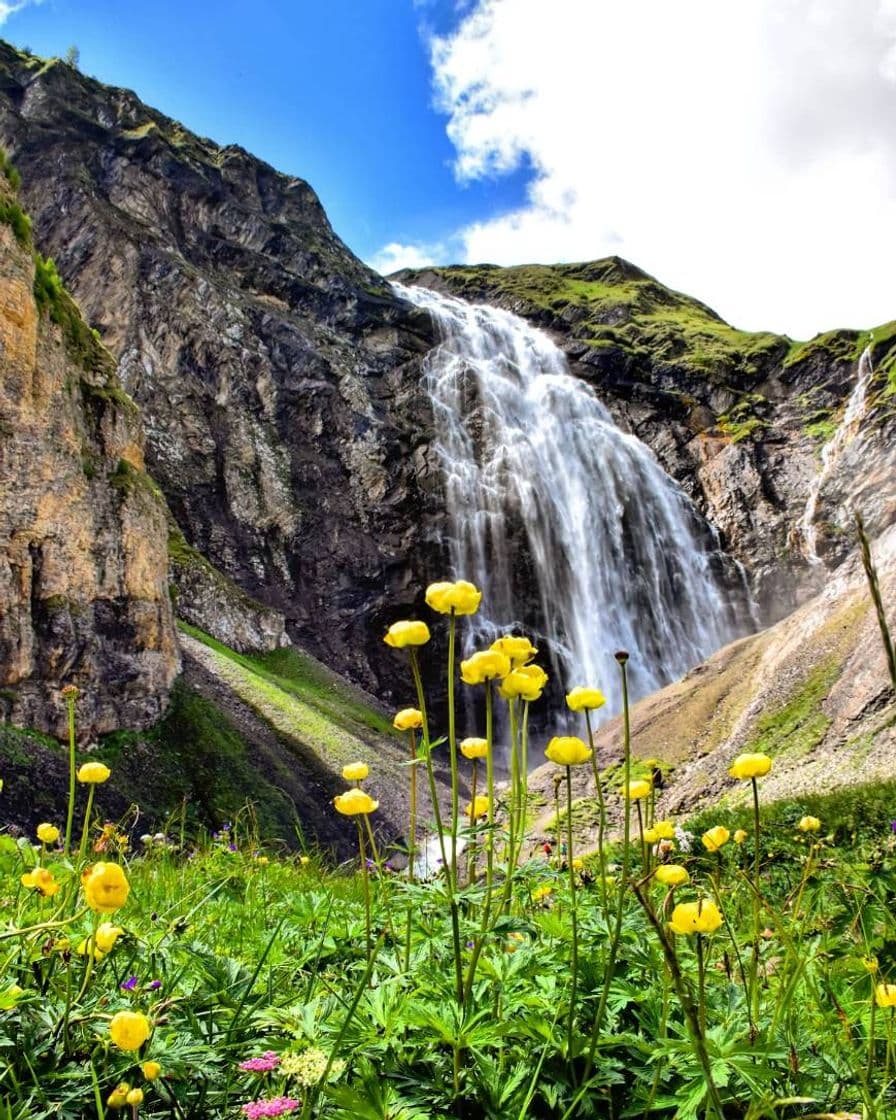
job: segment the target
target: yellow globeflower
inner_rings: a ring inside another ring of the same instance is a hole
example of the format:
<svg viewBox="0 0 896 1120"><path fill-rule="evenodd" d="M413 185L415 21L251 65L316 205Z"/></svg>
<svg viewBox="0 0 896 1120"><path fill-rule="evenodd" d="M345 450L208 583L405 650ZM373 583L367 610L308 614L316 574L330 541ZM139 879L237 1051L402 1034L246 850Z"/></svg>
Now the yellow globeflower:
<svg viewBox="0 0 896 1120"><path fill-rule="evenodd" d="M108 780L111 774L111 770L101 762L93 761L82 764L77 773L77 780L82 783L89 784L101 784Z"/></svg>
<svg viewBox="0 0 896 1120"><path fill-rule="evenodd" d="M483 738L471 737L462 740L459 745L462 755L469 759L485 758L488 754L488 740Z"/></svg>
<svg viewBox="0 0 896 1120"><path fill-rule="evenodd" d="M821 827L821 823L819 818L812 816L803 816L796 826L802 832L818 831Z"/></svg>
<svg viewBox="0 0 896 1120"><path fill-rule="evenodd" d="M440 613L449 614L453 611L458 615L471 615L477 611L483 594L470 582L463 580L452 582L438 582L429 585L425 595L425 601L431 608Z"/></svg>
<svg viewBox="0 0 896 1120"><path fill-rule="evenodd" d="M143 1013L128 1011L121 1011L114 1015L109 1025L109 1034L112 1041L119 1049L126 1051L134 1051L140 1048L150 1035L151 1025L147 1017Z"/></svg>
<svg viewBox="0 0 896 1120"><path fill-rule="evenodd" d="M729 770L729 774L738 780L747 780L766 775L772 767L772 758L762 753L744 753L735 758Z"/></svg>
<svg viewBox="0 0 896 1120"><path fill-rule="evenodd" d="M568 736L555 736L550 740L545 752L548 759L556 764L564 766L571 766L585 763L592 757L592 751L580 738Z"/></svg>
<svg viewBox="0 0 896 1120"><path fill-rule="evenodd" d="M124 933L123 929L109 922L103 922L98 927L96 933L96 944L98 949L104 953L108 953L114 946L117 940Z"/></svg>
<svg viewBox="0 0 896 1120"><path fill-rule="evenodd" d="M658 834L654 828L648 827L643 830L643 841L650 846L656 844L659 840Z"/></svg>
<svg viewBox="0 0 896 1120"><path fill-rule="evenodd" d="M676 934L685 935L696 933L704 934L713 932L721 926L723 920L720 912L715 903L708 899L704 899L698 902L679 903L673 910L669 924L669 928Z"/></svg>
<svg viewBox="0 0 896 1120"><path fill-rule="evenodd" d="M82 878L87 905L97 913L111 913L124 906L130 890L130 886L122 868L114 863L100 862L85 871Z"/></svg>
<svg viewBox="0 0 896 1120"><path fill-rule="evenodd" d="M675 838L675 826L673 821L669 820L662 820L654 823L653 828L660 840L671 840Z"/></svg>
<svg viewBox="0 0 896 1120"><path fill-rule="evenodd" d="M494 650L487 650L474 653L469 659L461 661L461 677L464 683L471 685L481 684L486 681L507 676L511 667L509 658L504 654Z"/></svg>
<svg viewBox="0 0 896 1120"><path fill-rule="evenodd" d="M124 1108L127 1101L127 1095L130 1091L130 1084L123 1082L118 1084L114 1090L109 1095L107 1099L107 1107L114 1109L119 1109Z"/></svg>
<svg viewBox="0 0 896 1120"><path fill-rule="evenodd" d="M474 801L467 804L466 811L468 817L473 821L488 814L490 801L488 797L484 795L477 795Z"/></svg>
<svg viewBox="0 0 896 1120"><path fill-rule="evenodd" d="M418 729L422 727L423 720L422 713L419 709L413 708L406 708L397 712L393 720L393 726L398 730L402 731Z"/></svg>
<svg viewBox="0 0 896 1120"><path fill-rule="evenodd" d="M150 1060L142 1064L141 1068L144 1078L148 1081L154 1081L161 1075L162 1067L159 1062Z"/></svg>
<svg viewBox="0 0 896 1120"><path fill-rule="evenodd" d="M730 833L728 829L723 826L719 825L710 829L702 835L702 841L704 846L708 851L713 852L718 850L730 839Z"/></svg>
<svg viewBox="0 0 896 1120"><path fill-rule="evenodd" d="M334 798L334 806L340 814L349 816L370 813L378 809L378 802L372 798L365 792L358 788L352 788L345 793Z"/></svg>
<svg viewBox="0 0 896 1120"><path fill-rule="evenodd" d="M143 1090L139 1088L133 1088L126 1094L126 1102L128 1105L135 1106L139 1105L143 1102L144 1096Z"/></svg>
<svg viewBox="0 0 896 1120"><path fill-rule="evenodd" d="M368 765L362 762L356 762L345 766L342 768L342 777L347 781L361 781L367 778L369 771Z"/></svg>
<svg viewBox="0 0 896 1120"><path fill-rule="evenodd" d="M740 845L747 839L748 835L747 831L741 828L736 830L733 836L734 843Z"/></svg>
<svg viewBox="0 0 896 1120"><path fill-rule="evenodd" d="M658 866L653 874L656 880L665 885L670 886L678 886L689 882L690 878L688 871L682 865L671 864Z"/></svg>
<svg viewBox="0 0 896 1120"><path fill-rule="evenodd" d="M392 624L389 628L384 638L385 643L394 648L414 647L422 645L430 640L430 633L426 624L419 621L402 620Z"/></svg>
<svg viewBox="0 0 896 1120"><path fill-rule="evenodd" d="M652 790L652 783L648 780L641 779L630 782L624 794L629 800L637 800L645 798L649 796Z"/></svg>
<svg viewBox="0 0 896 1120"><path fill-rule="evenodd" d="M606 702L606 698L599 689L581 686L576 686L566 696L567 706L574 711L591 710L601 708Z"/></svg>
<svg viewBox="0 0 896 1120"><path fill-rule="evenodd" d="M21 884L27 888L37 890L45 897L51 897L59 891L60 886L56 881L51 871L45 868L36 868L30 872L24 873L21 877Z"/></svg>
<svg viewBox="0 0 896 1120"><path fill-rule="evenodd" d="M42 823L38 825L36 832L37 837L43 844L53 844L59 839L60 833L59 828L49 823Z"/></svg>
<svg viewBox="0 0 896 1120"><path fill-rule="evenodd" d="M896 985L881 983L875 986L875 1000L878 1007L896 1007Z"/></svg>
<svg viewBox="0 0 896 1120"><path fill-rule="evenodd" d="M512 670L502 681L499 690L502 696L506 699L521 698L527 701L537 700L541 696L544 686L548 680L548 675L542 668L536 665L524 665Z"/></svg>
<svg viewBox="0 0 896 1120"><path fill-rule="evenodd" d="M510 635L506 635L494 641L490 648L508 657L511 663L512 668L518 668L526 664L536 656L538 651L527 637Z"/></svg>
<svg viewBox="0 0 896 1120"><path fill-rule="evenodd" d="M104 951L97 946L94 949L91 938L84 938L77 946L76 951L79 955L86 956L92 956L94 960L98 962L106 955Z"/></svg>

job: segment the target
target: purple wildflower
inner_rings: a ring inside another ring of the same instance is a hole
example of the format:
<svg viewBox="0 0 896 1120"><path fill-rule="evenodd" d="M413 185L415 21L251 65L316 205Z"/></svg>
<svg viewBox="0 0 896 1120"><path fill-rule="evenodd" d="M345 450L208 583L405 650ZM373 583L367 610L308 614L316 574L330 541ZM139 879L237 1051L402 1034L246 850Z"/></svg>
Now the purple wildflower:
<svg viewBox="0 0 896 1120"><path fill-rule="evenodd" d="M276 1117L293 1110L300 1106L300 1101L292 1098L282 1096L264 1100L260 1100L242 1105L242 1111L249 1120L261 1120L261 1118Z"/></svg>
<svg viewBox="0 0 896 1120"><path fill-rule="evenodd" d="M155 979L150 982L148 986L150 990L158 990L162 985L162 981L158 979Z"/></svg>
<svg viewBox="0 0 896 1120"><path fill-rule="evenodd" d="M894 833L896 833L896 820L891 821L891 828Z"/></svg>
<svg viewBox="0 0 896 1120"><path fill-rule="evenodd" d="M261 1057L250 1059L239 1064L239 1069L249 1072L269 1072L275 1069L279 1064L280 1060L278 1055L273 1051L264 1051ZM264 1112L257 1115L267 1115ZM277 1113L273 1113L269 1115L277 1115Z"/></svg>
<svg viewBox="0 0 896 1120"><path fill-rule="evenodd" d="M122 990L133 991L138 986L138 976L133 975L119 985Z"/></svg>
<svg viewBox="0 0 896 1120"><path fill-rule="evenodd" d="M228 846L228 850L231 852L237 852L237 845L231 842Z"/></svg>

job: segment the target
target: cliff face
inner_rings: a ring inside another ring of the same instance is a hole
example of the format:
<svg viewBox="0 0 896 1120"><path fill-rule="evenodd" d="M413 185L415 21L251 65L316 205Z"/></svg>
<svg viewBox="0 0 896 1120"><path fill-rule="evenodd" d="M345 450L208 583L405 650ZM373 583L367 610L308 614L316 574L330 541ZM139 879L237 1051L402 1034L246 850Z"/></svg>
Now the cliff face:
<svg viewBox="0 0 896 1120"><path fill-rule="evenodd" d="M145 727L160 717L179 664L167 578L167 532L164 502L144 471L142 437L136 408L117 383L111 358L89 332L51 270L29 250L27 224L3 180L0 201L4 216L17 221L18 238L12 224L0 224L0 679L0 717L55 734L65 733L65 707L57 692L63 684L77 684L86 693L79 705L80 728L88 736L126 725Z"/></svg>
<svg viewBox="0 0 896 1120"><path fill-rule="evenodd" d="M872 332L836 331L800 345L783 336L738 332L700 302L672 291L624 260L612 258L580 265L501 267L465 266L400 272L400 280L508 309L548 331L567 354L573 372L592 383L619 423L645 441L720 533L724 547L746 567L765 622L780 618L820 585L853 546L850 500L865 512L874 536L896 520L896 329L894 322ZM860 355L869 346L874 368L864 408L851 439L825 468L823 459L857 380ZM811 494L822 481L811 522L815 532L815 557L801 525Z"/></svg>
<svg viewBox="0 0 896 1120"><path fill-rule="evenodd" d="M289 617L292 633L331 664L373 688L387 679L380 638L397 605L413 596L427 559L418 538L421 515L436 504L430 490L438 481L427 452L428 406L418 390L419 361L432 342L428 319L401 303L334 235L310 186L276 172L238 148L218 148L147 107L128 91L105 87L58 62L45 64L0 45L0 140L20 170L38 245L55 260L88 317L115 355L121 382L143 410L148 471L163 491L188 547L195 548L246 592ZM202 624L215 631L213 597L205 594ZM189 580L179 580L194 603L200 598Z"/></svg>

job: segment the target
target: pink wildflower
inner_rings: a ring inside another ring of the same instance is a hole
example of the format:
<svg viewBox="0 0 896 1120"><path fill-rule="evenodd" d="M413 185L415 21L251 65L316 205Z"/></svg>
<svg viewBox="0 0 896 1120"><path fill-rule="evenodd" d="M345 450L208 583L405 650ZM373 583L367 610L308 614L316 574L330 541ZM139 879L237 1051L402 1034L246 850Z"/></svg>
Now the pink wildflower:
<svg viewBox="0 0 896 1120"><path fill-rule="evenodd" d="M301 1102L296 1099L282 1096L264 1100L260 1100L242 1105L242 1111L249 1120L263 1120L261 1118L276 1117L291 1111L300 1106Z"/></svg>
<svg viewBox="0 0 896 1120"><path fill-rule="evenodd" d="M268 1072L274 1070L279 1064L279 1056L273 1051L268 1050L261 1057L250 1059L239 1064L239 1069L248 1072Z"/></svg>

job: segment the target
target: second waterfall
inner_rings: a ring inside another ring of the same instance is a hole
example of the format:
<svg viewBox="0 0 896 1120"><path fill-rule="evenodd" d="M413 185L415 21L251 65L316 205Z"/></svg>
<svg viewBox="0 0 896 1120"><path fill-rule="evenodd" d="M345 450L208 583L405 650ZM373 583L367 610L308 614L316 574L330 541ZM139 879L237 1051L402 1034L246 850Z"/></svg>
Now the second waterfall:
<svg viewBox="0 0 896 1120"><path fill-rule="evenodd" d="M547 335L508 312L439 295L427 289L394 284L396 293L432 315L442 340L426 359L426 381L435 419L434 439L443 469L452 577L469 579L483 590L482 611L472 621L468 653L515 626L547 646L562 688L593 684L604 689L612 712L620 707L613 653L628 650L632 693L640 697L670 682L749 627L749 599L743 579L719 551L715 534L642 442L620 429L588 384L570 374L565 356Z"/></svg>

